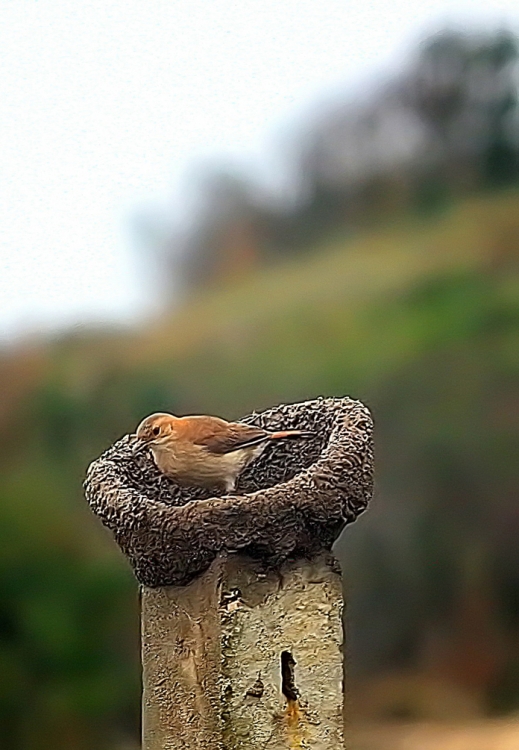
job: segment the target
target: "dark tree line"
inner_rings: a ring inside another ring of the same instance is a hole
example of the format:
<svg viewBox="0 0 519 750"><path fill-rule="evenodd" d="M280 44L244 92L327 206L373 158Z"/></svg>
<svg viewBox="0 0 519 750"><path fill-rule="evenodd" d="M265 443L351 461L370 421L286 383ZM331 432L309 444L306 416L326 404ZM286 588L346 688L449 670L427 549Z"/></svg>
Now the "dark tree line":
<svg viewBox="0 0 519 750"><path fill-rule="evenodd" d="M339 227L353 229L404 211L433 211L453 198L475 190L502 187L519 181L519 111L517 103L518 40L508 30L483 34L446 32L433 36L421 45L403 72L364 95L362 101L339 101L328 107L299 136L296 171L300 178L292 196L284 202L262 194L253 181L228 169L209 170L199 186L198 211L189 231L180 239L183 281L191 288L241 274L247 268L303 251L325 233ZM178 236L174 255L178 258Z"/></svg>

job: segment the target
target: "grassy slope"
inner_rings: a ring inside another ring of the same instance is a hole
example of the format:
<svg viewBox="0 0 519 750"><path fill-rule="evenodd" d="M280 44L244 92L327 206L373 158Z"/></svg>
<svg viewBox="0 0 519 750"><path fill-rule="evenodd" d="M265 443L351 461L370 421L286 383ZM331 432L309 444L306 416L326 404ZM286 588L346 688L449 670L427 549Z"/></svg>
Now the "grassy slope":
<svg viewBox="0 0 519 750"><path fill-rule="evenodd" d="M259 271L238 283L204 293L133 335L96 333L31 348L0 361L0 384L4 395L0 410L0 431L7 428L30 392L45 382L70 393L71 399L90 399L110 379L149 379L151 373L158 399L166 398L179 408L216 409L236 414L242 409L262 405L275 398L294 398L347 385L369 391L371 383L416 354L418 330L410 315L395 315L395 303L429 280L440 277L479 274L517 253L519 229L519 192L470 199L441 215L427 220L408 220L352 238L336 238L321 245L312 255ZM332 373L342 369L344 374L339 383ZM515 288L506 292L513 297Z"/></svg>
<svg viewBox="0 0 519 750"><path fill-rule="evenodd" d="M394 303L429 280L446 276L456 277L484 273L516 252L519 229L519 197L517 193L471 199L440 217L397 224L354 239L330 241L313 256L265 270L236 285L205 294L148 331L127 348L127 363L132 367L170 372L175 381L175 400L181 408L213 409L236 414L252 405L262 405L278 398L298 398L322 391L349 388L368 394L382 376L415 356L423 338L425 325L430 327L429 339L440 321L421 321L394 309Z"/></svg>

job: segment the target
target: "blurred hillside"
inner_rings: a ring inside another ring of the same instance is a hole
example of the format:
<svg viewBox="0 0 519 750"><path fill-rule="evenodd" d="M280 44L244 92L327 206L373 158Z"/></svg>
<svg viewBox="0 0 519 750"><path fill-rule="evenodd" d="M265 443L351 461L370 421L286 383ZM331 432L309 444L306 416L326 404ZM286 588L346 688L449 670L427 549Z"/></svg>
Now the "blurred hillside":
<svg viewBox="0 0 519 750"><path fill-rule="evenodd" d="M80 483L87 463L116 438L133 428L142 415L155 410L210 412L232 418L277 401L349 393L368 402L377 421L378 493L372 509L338 543L349 592L351 673L360 680L394 670L424 673L475 698L473 711L506 711L519 706L519 570L516 539L519 522L517 488L517 335L519 324L519 192L470 199L434 218L401 221L351 240L336 236L303 261L291 261L224 289L205 294L149 330L133 335L104 331L65 338L2 356L0 375L4 397L2 414L0 602L1 646L0 732L7 747L104 747L106 726L129 732L136 721L138 689L135 590L126 565L84 507ZM410 690L405 705L371 707L369 696L358 712L421 715Z"/></svg>
<svg viewBox="0 0 519 750"><path fill-rule="evenodd" d="M205 412L233 418L276 402L348 393L371 406L376 420L378 488L372 508L337 542L348 592L349 668L352 684L352 717L357 721L397 719L469 720L489 714L508 714L519 709L519 507L517 503L519 380L519 179L515 79L517 48L509 34L486 38L440 37L425 46L407 75L353 110L335 109L303 137L300 191L275 209L248 184L213 182L212 198L203 203L194 230L185 235L182 273L189 290L182 305L137 332L104 329L74 332L52 340L22 343L0 355L0 746L20 750L127 749L136 739L139 709L137 592L127 565L84 505L81 483L88 463L150 411ZM163 274L178 272L167 258ZM386 127L404 138L388 140ZM402 125L402 101L410 119Z"/></svg>
<svg viewBox="0 0 519 750"><path fill-rule="evenodd" d="M279 159L278 172L284 176L284 188L276 191L261 183L251 170L244 170L237 164L200 170L195 186L194 216L186 229L177 231L161 254L175 280L180 275L185 286L198 288L242 276L263 265L312 252L323 235L341 228L351 233L382 223L401 213L428 214L469 193L517 184L519 177L518 40L507 30L487 33L444 31L423 41L400 71L362 88L353 98L345 93L325 102L301 126L291 128L285 144L286 155Z"/></svg>

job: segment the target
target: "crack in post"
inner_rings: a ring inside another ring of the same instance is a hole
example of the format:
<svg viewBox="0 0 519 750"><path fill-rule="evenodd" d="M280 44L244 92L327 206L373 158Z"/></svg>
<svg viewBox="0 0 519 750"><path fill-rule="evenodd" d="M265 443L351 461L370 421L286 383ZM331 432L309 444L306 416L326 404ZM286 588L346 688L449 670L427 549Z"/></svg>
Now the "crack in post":
<svg viewBox="0 0 519 750"><path fill-rule="evenodd" d="M282 692L289 702L294 702L298 700L299 694L295 684L295 676L294 669L296 662L292 655L289 651L283 651L281 654L281 672L282 684L281 686Z"/></svg>

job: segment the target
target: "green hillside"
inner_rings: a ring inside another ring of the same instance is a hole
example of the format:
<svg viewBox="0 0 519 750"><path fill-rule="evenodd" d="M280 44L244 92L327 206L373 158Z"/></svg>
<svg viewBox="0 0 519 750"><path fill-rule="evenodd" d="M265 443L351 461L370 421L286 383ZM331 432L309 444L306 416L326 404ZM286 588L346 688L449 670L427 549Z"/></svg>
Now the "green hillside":
<svg viewBox="0 0 519 750"><path fill-rule="evenodd" d="M169 396L183 409L216 409L235 416L254 406L265 405L277 399L302 398L320 392L335 393L350 389L367 398L389 375L433 347L449 345L469 334L477 308L491 304L488 294L496 297L496 304L514 308L517 290L510 272L517 258L519 235L519 197L516 192L498 197L474 199L438 218L402 222L353 239L335 238L304 260L262 270L238 284L206 294L155 326L127 348L131 370L152 370L169 382Z"/></svg>
<svg viewBox="0 0 519 750"><path fill-rule="evenodd" d="M136 332L96 331L78 333L4 354L0 362L0 437L0 746L30 749L106 747L135 730L138 712L136 591L126 565L83 504L81 482L87 463L150 411L209 412L232 418L279 401L345 393L365 400L375 413L379 491L372 510L347 531L339 546L350 589L352 673L365 674L404 665L422 670L426 635L438 622L446 629L445 644L435 663L440 671L449 649L460 640L458 680L470 680L478 653L487 655L475 685L492 711L519 707L519 629L519 599L510 594L518 582L516 489L519 343L519 192L473 198L434 217L397 222L353 237L334 237L302 259L262 269L225 288L211 290ZM505 643L511 659L491 658L496 643ZM481 640L474 646L466 625Z"/></svg>

